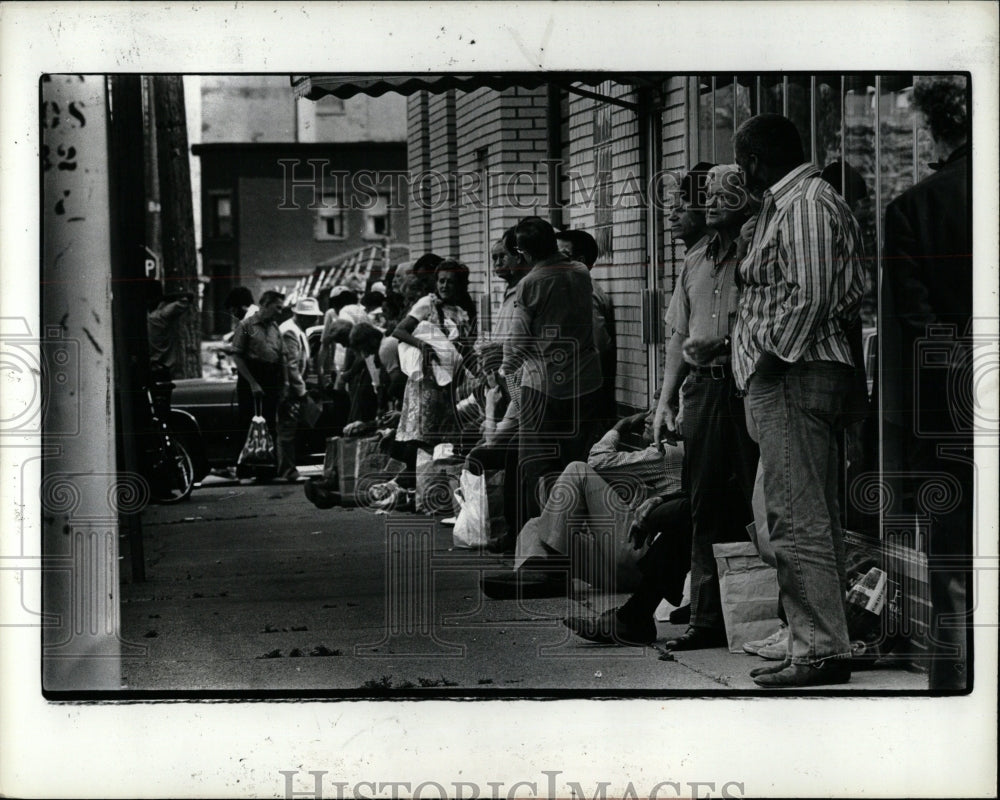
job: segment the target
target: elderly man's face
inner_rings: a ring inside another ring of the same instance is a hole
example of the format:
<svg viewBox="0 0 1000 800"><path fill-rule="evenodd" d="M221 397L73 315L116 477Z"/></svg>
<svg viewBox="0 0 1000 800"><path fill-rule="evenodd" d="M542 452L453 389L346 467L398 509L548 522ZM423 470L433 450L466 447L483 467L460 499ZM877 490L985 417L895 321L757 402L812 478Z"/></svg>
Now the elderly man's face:
<svg viewBox="0 0 1000 800"><path fill-rule="evenodd" d="M707 188L706 226L715 229L722 229L742 224L747 215L747 198L740 174L734 170L713 174Z"/></svg>
<svg viewBox="0 0 1000 800"><path fill-rule="evenodd" d="M668 219L671 237L675 239L688 239L696 236L705 229L705 214L699 209L694 209L683 197L678 196Z"/></svg>

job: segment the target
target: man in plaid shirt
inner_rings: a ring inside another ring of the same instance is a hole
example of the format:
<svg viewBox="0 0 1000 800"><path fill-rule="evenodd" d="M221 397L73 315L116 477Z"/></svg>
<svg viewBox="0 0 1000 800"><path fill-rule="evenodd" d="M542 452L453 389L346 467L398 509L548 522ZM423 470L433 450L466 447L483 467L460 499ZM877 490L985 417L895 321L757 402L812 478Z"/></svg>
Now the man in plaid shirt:
<svg viewBox="0 0 1000 800"><path fill-rule="evenodd" d="M736 161L745 175L747 189L762 198L747 255L738 268L742 289L733 342L733 368L738 388L745 392L748 427L759 443L770 537L775 551L783 607L788 617L790 635L786 660L750 673L761 686L791 687L845 683L850 680L850 650L845 613L844 549L839 517L837 436L854 369L845 329L858 318L864 282L860 230L845 202L804 156L800 136L790 119L766 113L744 122L733 139Z"/></svg>

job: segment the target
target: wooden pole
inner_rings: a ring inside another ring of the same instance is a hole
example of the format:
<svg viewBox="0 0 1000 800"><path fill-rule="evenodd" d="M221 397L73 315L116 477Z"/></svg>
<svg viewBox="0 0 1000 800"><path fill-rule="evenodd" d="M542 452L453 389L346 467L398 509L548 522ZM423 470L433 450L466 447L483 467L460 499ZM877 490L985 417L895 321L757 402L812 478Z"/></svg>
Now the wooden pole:
<svg viewBox="0 0 1000 800"><path fill-rule="evenodd" d="M164 288L166 292L191 291L198 297L198 281L191 185L183 83L180 75L153 76L152 87L160 197L160 210ZM180 377L201 377L200 343L201 339L200 314L190 312L181 323L181 339L184 355Z"/></svg>

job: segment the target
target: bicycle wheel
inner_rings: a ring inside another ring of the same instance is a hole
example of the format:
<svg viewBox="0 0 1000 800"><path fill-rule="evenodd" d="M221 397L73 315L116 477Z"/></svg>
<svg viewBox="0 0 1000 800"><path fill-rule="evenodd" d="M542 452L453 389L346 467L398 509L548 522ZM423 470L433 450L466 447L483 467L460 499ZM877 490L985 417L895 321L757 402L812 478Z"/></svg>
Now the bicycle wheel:
<svg viewBox="0 0 1000 800"><path fill-rule="evenodd" d="M194 467L189 454L181 442L175 439L171 438L165 447L165 458L158 464L157 477L152 488L153 499L159 503L168 504L182 501L190 497L194 484Z"/></svg>

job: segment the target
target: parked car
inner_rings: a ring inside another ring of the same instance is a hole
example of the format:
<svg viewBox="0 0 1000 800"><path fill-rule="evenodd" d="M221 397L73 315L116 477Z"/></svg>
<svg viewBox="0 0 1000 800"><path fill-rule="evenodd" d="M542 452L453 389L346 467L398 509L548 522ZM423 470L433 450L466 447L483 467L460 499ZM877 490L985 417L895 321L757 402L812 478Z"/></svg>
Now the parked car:
<svg viewBox="0 0 1000 800"><path fill-rule="evenodd" d="M237 394L237 374L224 342L208 342L203 345L203 362L211 366L205 368L203 378L176 379L171 401L171 425L194 461L196 480L204 478L211 469L235 466L236 458L247 436L247 429L240 424ZM326 438L339 432L331 421L335 415L328 400L324 404L324 413L315 427L300 426L296 446L297 460L303 464L321 463L324 457ZM312 326L306 332L314 356L318 351L322 326ZM307 380L307 387L314 396L320 396L314 373Z"/></svg>

